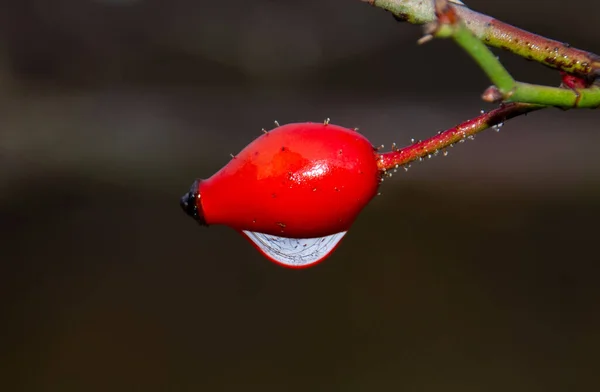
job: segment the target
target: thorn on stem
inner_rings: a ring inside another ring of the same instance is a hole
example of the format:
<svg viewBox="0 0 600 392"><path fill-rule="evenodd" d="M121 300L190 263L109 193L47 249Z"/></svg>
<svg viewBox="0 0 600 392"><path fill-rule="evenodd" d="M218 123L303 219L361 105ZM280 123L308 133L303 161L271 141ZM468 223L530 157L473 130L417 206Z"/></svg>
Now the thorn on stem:
<svg viewBox="0 0 600 392"><path fill-rule="evenodd" d="M432 34L426 34L418 40L417 39L417 44L420 45L424 44L430 41L434 38Z"/></svg>

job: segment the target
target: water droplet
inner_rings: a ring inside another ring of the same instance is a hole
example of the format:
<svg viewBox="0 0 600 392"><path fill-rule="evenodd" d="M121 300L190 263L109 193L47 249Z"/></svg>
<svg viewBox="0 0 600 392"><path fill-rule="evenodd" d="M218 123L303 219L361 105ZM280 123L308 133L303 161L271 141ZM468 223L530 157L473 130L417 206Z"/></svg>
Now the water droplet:
<svg viewBox="0 0 600 392"><path fill-rule="evenodd" d="M415 139L413 138L411 138L411 143L415 143Z"/></svg>
<svg viewBox="0 0 600 392"><path fill-rule="evenodd" d="M448 151L446 150L444 150L443 155L443 156L447 156L448 155Z"/></svg>
<svg viewBox="0 0 600 392"><path fill-rule="evenodd" d="M280 237L272 235L248 231L242 231L242 233L263 255L272 261L281 265L294 268L307 267L321 261L329 256L335 249L346 233L346 231L323 237L303 239Z"/></svg>

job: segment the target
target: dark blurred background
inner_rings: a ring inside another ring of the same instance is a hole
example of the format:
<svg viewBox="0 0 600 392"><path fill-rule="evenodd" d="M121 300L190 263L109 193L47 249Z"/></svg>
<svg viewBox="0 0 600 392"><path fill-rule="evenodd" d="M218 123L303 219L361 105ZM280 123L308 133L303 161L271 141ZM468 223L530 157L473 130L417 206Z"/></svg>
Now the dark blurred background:
<svg viewBox="0 0 600 392"><path fill-rule="evenodd" d="M383 183L382 194L367 207L336 253L322 265L298 272L270 264L236 233L224 227L201 228L179 210L179 198L197 177L209 177L272 122L317 121L330 117L335 124L358 128L376 145L421 139L492 108L478 98L489 82L467 56L448 40L416 46L421 28L396 22L390 14L354 0L269 1L125 0L2 0L0 18L0 390L8 391L543 391L594 390L598 385L600 341L598 226L600 214L599 112L547 110L509 121L498 134L491 130L435 159L421 163ZM471 7L516 25L600 53L600 2L592 0L565 2L470 0ZM499 51L509 70L520 80L558 85L558 73Z"/></svg>

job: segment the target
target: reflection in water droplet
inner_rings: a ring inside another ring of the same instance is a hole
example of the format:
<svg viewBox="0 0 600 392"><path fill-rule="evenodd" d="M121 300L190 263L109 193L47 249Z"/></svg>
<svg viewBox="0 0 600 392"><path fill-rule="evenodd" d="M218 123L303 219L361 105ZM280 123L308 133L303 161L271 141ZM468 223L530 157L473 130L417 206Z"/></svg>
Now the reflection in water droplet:
<svg viewBox="0 0 600 392"><path fill-rule="evenodd" d="M241 231L263 255L275 262L284 266L297 268L309 266L323 260L332 253L346 233L346 231L323 237L304 239L290 238L280 237L272 235L248 231Z"/></svg>

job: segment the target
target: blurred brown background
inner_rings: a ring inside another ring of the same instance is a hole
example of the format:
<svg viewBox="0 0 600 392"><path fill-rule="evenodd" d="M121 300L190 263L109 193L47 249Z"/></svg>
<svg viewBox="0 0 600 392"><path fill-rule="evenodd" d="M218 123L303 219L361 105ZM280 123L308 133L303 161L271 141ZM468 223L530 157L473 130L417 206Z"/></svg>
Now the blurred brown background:
<svg viewBox="0 0 600 392"><path fill-rule="evenodd" d="M220 227L201 228L183 214L177 202L196 177L209 177L274 120L281 122L331 120L337 124L359 128L376 145L407 144L411 138L424 138L490 108L478 98L489 82L460 49L447 40L416 46L421 28L396 22L389 14L354 0L267 1L125 0L2 0L0 18L0 390L8 391L568 391L597 389L600 364L600 298L597 227L600 216L599 112L548 110L510 121L497 133L489 131L441 156L396 175L382 185L382 195L368 206L338 250L326 263L304 271L286 270L268 262L232 230ZM567 2L472 0L471 7L517 25L600 53L600 1L588 0ZM558 73L499 52L517 79L557 85Z"/></svg>

